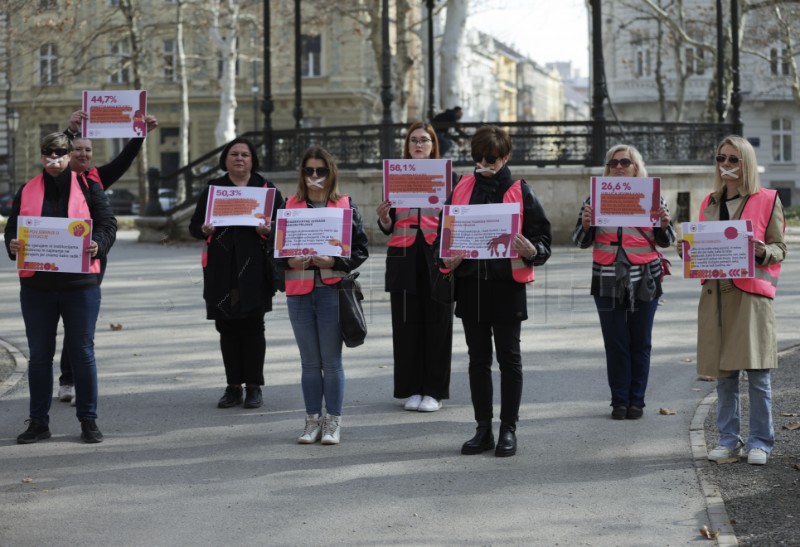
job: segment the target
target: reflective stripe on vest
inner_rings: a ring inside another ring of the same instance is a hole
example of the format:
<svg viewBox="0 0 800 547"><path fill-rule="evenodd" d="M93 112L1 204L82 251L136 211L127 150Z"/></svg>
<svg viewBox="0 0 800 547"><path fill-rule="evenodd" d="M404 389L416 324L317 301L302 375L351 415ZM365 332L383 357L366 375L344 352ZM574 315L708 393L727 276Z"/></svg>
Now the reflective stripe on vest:
<svg viewBox="0 0 800 547"><path fill-rule="evenodd" d="M753 224L753 233L755 238L765 241L765 234L773 212L778 193L774 190L761 188L758 192L747 197L740 219L750 220ZM737 279L731 279L735 286L743 291L772 298L775 296L781 269L781 262L766 266L755 263L755 278ZM708 207L712 193L703 200L700 210L700 221L705 220L705 212ZM726 206L723 201L719 206ZM783 228L785 232L785 220Z"/></svg>
<svg viewBox="0 0 800 547"><path fill-rule="evenodd" d="M313 291L314 283L315 271L319 271L320 277L323 283L327 285L336 285L346 273L330 269L320 268L319 270L313 269L287 269L285 272L285 287L287 296L301 295L308 294ZM309 206L305 201L298 200L296 196L292 196L286 200L286 208L302 208ZM343 208L350 208L348 196L343 195L335 202L328 201L328 206Z"/></svg>
<svg viewBox="0 0 800 547"><path fill-rule="evenodd" d="M456 205L468 205L475 185L476 180L474 175L469 175L461 178L451 196L451 204ZM534 281L535 276L533 266L527 264L520 258L515 258L510 260L513 279L517 282L522 283L528 283ZM503 197L503 203L518 203L520 208L520 226L523 225L524 217L523 204L521 188L522 181L517 180L508 188Z"/></svg>
<svg viewBox="0 0 800 547"><path fill-rule="evenodd" d="M629 227L621 227L622 239L621 246L632 264L639 265L651 262L659 258L658 254L645 236L635 228ZM609 265L615 262L620 244L618 234L621 228L607 228L595 227L595 235L593 251L593 261L602 265ZM654 239L653 229L649 228L642 228L643 233L650 235Z"/></svg>
<svg viewBox="0 0 800 547"><path fill-rule="evenodd" d="M408 247L412 245L416 238L417 229L421 229L427 245L432 245L435 241L438 230L439 218L439 209L431 208L414 209L402 208L395 209L395 219L392 231L392 236L387 244L390 247Z"/></svg>
<svg viewBox="0 0 800 547"><path fill-rule="evenodd" d="M19 216L42 216L42 209L44 198L44 177L40 174L26 183L21 192ZM75 172L71 172L70 191L68 202L68 218L91 219L91 214L86 199ZM95 258L90 261L90 273L96 274L100 273L100 260ZM17 274L21 277L31 277L37 272L26 270L19 270Z"/></svg>

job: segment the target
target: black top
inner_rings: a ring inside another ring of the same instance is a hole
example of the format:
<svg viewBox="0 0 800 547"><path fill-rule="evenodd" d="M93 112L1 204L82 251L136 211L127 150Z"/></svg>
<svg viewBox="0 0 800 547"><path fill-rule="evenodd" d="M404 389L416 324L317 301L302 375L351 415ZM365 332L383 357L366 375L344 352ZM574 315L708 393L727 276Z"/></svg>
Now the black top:
<svg viewBox="0 0 800 547"><path fill-rule="evenodd" d="M87 178L88 188L84 187L83 182L79 176L79 183L84 192L93 222L92 233L92 240L98 243L98 249L95 259L104 258L114 244L116 237L117 224L107 197L99 183ZM68 206L71 184L71 172L68 167L55 177L43 171L44 183L44 198L41 216L69 218ZM66 290L98 285L97 274L37 272L31 277L20 278L22 285L43 290ZM17 222L20 210L22 186L17 192L4 233L7 251L10 258L15 261L17 257L10 252L10 241L17 238Z"/></svg>
<svg viewBox="0 0 800 547"><path fill-rule="evenodd" d="M272 309L272 298L275 293L272 264L273 232L263 238L253 226L222 226L216 228L207 246L207 263L203 270L204 276L204 287L203 296L206 302L207 319L216 320L240 319L261 316ZM209 187L206 187L200 195L189 226L190 234L199 239L208 239L201 231L206 215ZM254 172L246 186L276 188L273 184ZM235 186L227 174L209 182L209 186ZM277 210L285 204L280 192L277 188L272 218L274 222Z"/></svg>

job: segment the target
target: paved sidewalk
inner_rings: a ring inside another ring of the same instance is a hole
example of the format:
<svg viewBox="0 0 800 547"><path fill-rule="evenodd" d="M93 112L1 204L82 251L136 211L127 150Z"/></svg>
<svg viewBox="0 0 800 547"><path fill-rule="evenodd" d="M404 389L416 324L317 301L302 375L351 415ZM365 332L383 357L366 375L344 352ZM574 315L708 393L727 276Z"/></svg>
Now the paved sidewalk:
<svg viewBox="0 0 800 547"><path fill-rule="evenodd" d="M714 385L694 379L696 284L676 276L667 280L665 302L658 309L646 416L640 421L610 421L602 339L593 302L588 295L591 252L559 247L529 293L531 319L523 324L524 390L517 457L461 456L458 448L474 431L466 370L467 358L462 329L456 321L451 396L441 411L429 414L404 411L392 397L391 332L388 297L382 290L384 258L379 248L362 268L370 333L366 345L344 351L347 382L341 446L296 445L304 416L299 380L298 355L281 294L267 318L266 406L253 410L215 408L224 384L216 331L204 317L198 246L135 244L135 232L122 232L110 258L96 340L101 392L98 423L107 440L98 446L81 444L73 407L54 401L51 413L52 439L28 447L14 444L27 415L27 384L24 377L4 393L0 382L0 545L217 545L332 545L689 545L699 542L698 529L709 522L706 503L694 465L688 430L698 404ZM800 343L800 257L789 254L776 307L781 349ZM0 338L27 353L12 262L0 263ZM658 416L660 406L676 410L675 416ZM111 331L110 323L121 323L123 330Z"/></svg>

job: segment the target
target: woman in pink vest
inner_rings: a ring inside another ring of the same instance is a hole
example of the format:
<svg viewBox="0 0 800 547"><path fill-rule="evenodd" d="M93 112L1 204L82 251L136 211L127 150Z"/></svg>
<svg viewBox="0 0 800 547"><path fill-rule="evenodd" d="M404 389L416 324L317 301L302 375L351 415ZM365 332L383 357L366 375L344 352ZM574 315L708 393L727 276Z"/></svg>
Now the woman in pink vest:
<svg viewBox="0 0 800 547"><path fill-rule="evenodd" d="M276 187L258 173L259 164L254 145L245 138L237 137L228 143L220 153L219 168L226 174L210 181L199 197L188 228L192 236L206 241L206 258L203 268L204 289L203 296L206 303L207 319L214 320L216 329L220 336L220 344L227 385L217 404L217 408L231 408L240 404L245 408L260 408L263 402L264 364L266 348L264 315L272 309L272 299L275 293L271 258L273 245L271 225L276 215L257 226L216 226L206 223L206 216L210 186L229 187ZM280 192L276 190L275 210L284 204Z"/></svg>
<svg viewBox="0 0 800 547"><path fill-rule="evenodd" d="M50 437L49 412L53 390L53 359L56 347L56 337L59 320L64 322L65 345L71 359L76 391L76 414L81 424L81 440L96 444L104 439L96 424L98 389L94 344L94 335L101 299L99 282L100 258L108 253L116 238L116 220L101 186L95 181L78 176L69 167L73 144L64 133L51 133L41 140L42 174L28 181L18 192L5 231L5 241L10 259L15 259L23 243L17 239L18 217L92 218L91 241L87 250L91 258L89 273L75 273L20 270L20 300L29 348L29 363L30 417L27 430L18 436L17 442L21 444L33 443Z"/></svg>
<svg viewBox="0 0 800 547"><path fill-rule="evenodd" d="M335 207L352 209L351 253L349 257L310 255L290 258L285 263L285 285L289 317L300 354L302 371L301 384L306 412L304 431L297 441L302 444L312 444L318 441L330 445L339 443L344 394L345 378L342 362L342 337L339 321L339 303L338 286L342 277L362 264L368 257L368 243L360 213L350 198L340 193L337 167L331 154L321 147L313 146L306 151L301 161L296 194L287 199L286 208L312 208ZM323 416L323 400L326 411Z"/></svg>
<svg viewBox="0 0 800 547"><path fill-rule="evenodd" d="M655 246L669 247L676 239L666 201L662 197L659 210L660 223L653 228L617 227L591 227L592 211L590 198L584 200L572 240L581 248L593 247L593 259L591 291L598 311L605 347L608 381L611 392L612 420L641 419L645 405L645 395L649 374L652 330L654 317L662 291L661 283L662 271L660 255ZM640 152L633 146L622 144L612 147L607 153L603 177L646 177L647 173Z"/></svg>
<svg viewBox="0 0 800 547"><path fill-rule="evenodd" d="M764 465L774 445L774 437L771 402L771 369L777 368L777 346L773 305L781 264L787 254L784 239L785 222L782 205L776 191L760 187L755 150L747 140L738 136L727 136L717 148L714 191L704 199L700 211L700 221L747 219L753 222L756 276L750 279L704 280L698 308L697 369L699 374L717 378L717 424L720 437L718 446L709 452L708 459L714 460L739 457L745 447L749 464ZM740 436L741 411L739 389L740 373L747 370L750 412L748 438L745 444Z"/></svg>
<svg viewBox="0 0 800 547"><path fill-rule="evenodd" d="M99 167L93 165L93 149L91 139L80 137L80 125L82 120L89 117L87 113L79 110L72 113L69 126L64 132L72 141L73 147L72 158L70 164L72 170L96 181L106 190L121 178L129 168L141 149L145 138L132 138L112 161ZM62 347L60 363L61 373L59 380L58 399L63 402L71 402L72 406L76 405L72 371L68 352ZM158 127L157 119L151 115L145 117L148 132ZM98 282L102 283L106 265L106 259L104 255L101 259L101 271L98 277Z"/></svg>
<svg viewBox="0 0 800 547"><path fill-rule="evenodd" d="M522 180L514 180L507 165L512 147L508 133L496 126L487 125L479 128L471 139L472 157L476 164L474 173L461 178L447 202L452 205L518 203L521 215L521 233L509 234L503 245L516 251L520 258L477 259L449 258L443 260L444 266L453 270L455 279L456 316L462 320L469 356L469 377L471 397L477 426L474 437L463 443L461 454L478 454L494 448L497 457L513 456L517 449L516 429L522 392L521 322L528 318L526 285L534 280L534 266L543 265L550 256L551 228L541 204L531 188ZM499 363L501 386L500 426L496 447L492 430L493 408L493 385L492 381L493 341Z"/></svg>
<svg viewBox="0 0 800 547"><path fill-rule="evenodd" d="M443 399L449 399L452 342L452 314L449 299L444 302L436 298L432 290L432 283L439 270L432 251L432 245L438 232L440 208L409 209L392 207L390 201L384 201L377 207L378 225L383 232L392 236L388 243L385 284L391 300L394 370L394 397L406 399L404 408L411 411L434 412L441 408ZM404 144L403 159L438 159L439 154L437 137L432 125L417 121L409 127Z"/></svg>

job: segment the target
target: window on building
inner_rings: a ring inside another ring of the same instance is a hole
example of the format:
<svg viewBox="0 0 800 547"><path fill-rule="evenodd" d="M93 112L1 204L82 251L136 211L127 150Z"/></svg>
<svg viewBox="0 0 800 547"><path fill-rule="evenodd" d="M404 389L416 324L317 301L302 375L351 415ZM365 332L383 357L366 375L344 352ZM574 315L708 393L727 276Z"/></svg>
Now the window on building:
<svg viewBox="0 0 800 547"><path fill-rule="evenodd" d="M129 139L118 138L110 139L109 144L111 151L110 157L115 158L121 153L124 147L127 143Z"/></svg>
<svg viewBox="0 0 800 547"><path fill-rule="evenodd" d="M50 9L57 8L57 0L40 0L40 8L43 9Z"/></svg>
<svg viewBox="0 0 800 547"><path fill-rule="evenodd" d="M685 69L687 75L695 73L695 52L694 48L685 48Z"/></svg>
<svg viewBox="0 0 800 547"><path fill-rule="evenodd" d="M792 162L792 120L789 118L778 118L772 120L772 159L776 162Z"/></svg>
<svg viewBox="0 0 800 547"><path fill-rule="evenodd" d="M651 51L647 48L638 48L635 53L634 69L636 77L650 76L652 71L651 60Z"/></svg>
<svg viewBox="0 0 800 547"><path fill-rule="evenodd" d="M163 40L162 52L164 63L164 79L167 81L175 81L176 77L176 70L175 66L176 62L175 56L176 52L176 45L175 40L171 39Z"/></svg>
<svg viewBox="0 0 800 547"><path fill-rule="evenodd" d="M705 49L697 49L695 52L695 73L698 75L703 75L705 72Z"/></svg>
<svg viewBox="0 0 800 547"><path fill-rule="evenodd" d="M321 37L318 35L301 35L301 72L303 77L317 77L321 76Z"/></svg>
<svg viewBox="0 0 800 547"><path fill-rule="evenodd" d="M119 0L108 0L108 5L111 6L118 6L119 4Z"/></svg>
<svg viewBox="0 0 800 547"><path fill-rule="evenodd" d="M38 51L39 73L39 82L43 85L58 85L58 50L55 44L50 43L40 47Z"/></svg>
<svg viewBox="0 0 800 547"><path fill-rule="evenodd" d="M126 40L122 40L110 44L110 68L109 83L130 83L130 74L129 70L130 56L128 48L128 44Z"/></svg>
<svg viewBox="0 0 800 547"><path fill-rule="evenodd" d="M786 76L790 74L790 60L788 48L782 46L778 47L774 47L770 49L770 70L772 75L781 75Z"/></svg>

